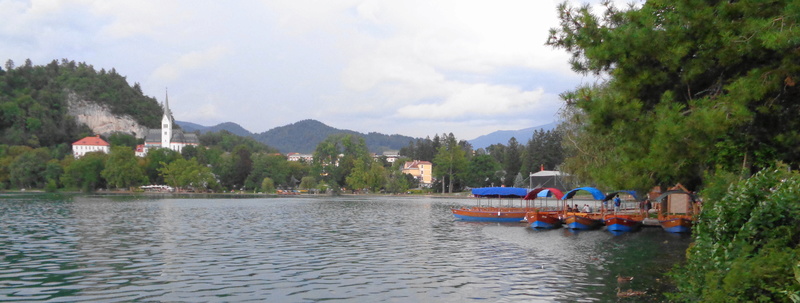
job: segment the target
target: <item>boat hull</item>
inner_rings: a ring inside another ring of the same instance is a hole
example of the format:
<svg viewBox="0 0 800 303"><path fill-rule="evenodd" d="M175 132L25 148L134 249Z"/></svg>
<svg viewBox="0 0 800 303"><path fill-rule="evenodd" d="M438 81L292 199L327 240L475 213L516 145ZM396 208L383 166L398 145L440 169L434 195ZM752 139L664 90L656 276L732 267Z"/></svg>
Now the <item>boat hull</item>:
<svg viewBox="0 0 800 303"><path fill-rule="evenodd" d="M527 214L526 219L530 224L531 228L544 229L553 229L561 227L562 223L559 214L556 212L535 212Z"/></svg>
<svg viewBox="0 0 800 303"><path fill-rule="evenodd" d="M568 228L576 230L591 230L600 228L604 223L602 219L593 218L588 216L578 215L567 215L564 221Z"/></svg>
<svg viewBox="0 0 800 303"><path fill-rule="evenodd" d="M692 220L688 218L679 217L677 218L668 218L664 220L660 220L660 223L663 229L666 231L674 233L690 233L693 224Z"/></svg>
<svg viewBox="0 0 800 303"><path fill-rule="evenodd" d="M642 224L642 220L631 217L621 216L608 216L605 220L605 224L608 231L628 232L635 231L641 228Z"/></svg>
<svg viewBox="0 0 800 303"><path fill-rule="evenodd" d="M526 214L529 210L522 209L517 210L490 208L472 208L468 209L464 208L465 209L451 209L455 218L466 221L495 222L520 222L524 219Z"/></svg>

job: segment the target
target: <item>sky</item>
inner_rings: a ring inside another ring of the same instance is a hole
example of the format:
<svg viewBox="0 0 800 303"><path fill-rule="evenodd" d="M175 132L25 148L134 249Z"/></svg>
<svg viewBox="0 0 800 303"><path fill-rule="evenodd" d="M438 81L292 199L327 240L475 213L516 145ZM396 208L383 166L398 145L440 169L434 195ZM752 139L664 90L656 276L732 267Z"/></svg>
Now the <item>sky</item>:
<svg viewBox="0 0 800 303"><path fill-rule="evenodd" d="M162 102L168 88L170 108L176 120L209 126L232 121L255 133L312 118L338 129L422 137L452 132L458 139L468 140L499 130L517 130L555 122L563 104L557 94L597 80L570 71L567 52L544 45L550 28L558 26L556 7L561 1L529 0L463 1L418 0L390 1L354 0L185 1L33 0L0 0L0 61L13 60L18 67L30 58L35 66L64 58L93 65L96 70L114 68L132 84L139 83L144 93Z"/></svg>

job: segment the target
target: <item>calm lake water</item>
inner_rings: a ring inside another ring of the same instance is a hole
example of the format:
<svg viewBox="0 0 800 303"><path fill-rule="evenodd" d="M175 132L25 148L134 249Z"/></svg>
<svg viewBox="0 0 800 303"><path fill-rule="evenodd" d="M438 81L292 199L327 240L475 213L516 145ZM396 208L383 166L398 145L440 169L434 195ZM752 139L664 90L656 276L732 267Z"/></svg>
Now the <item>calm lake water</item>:
<svg viewBox="0 0 800 303"><path fill-rule="evenodd" d="M414 197L302 197L237 199L82 196L0 195L0 301L32 301L73 302L77 301L300 302L329 301L358 302L489 302L662 301L661 292L669 288L661 275L682 259L691 238L652 228L616 236L604 230L575 233L562 229L537 232L521 224L463 222L454 220L449 208L473 205L475 200ZM648 291L645 297L618 300L616 288ZM617 283L617 274L635 277L631 283Z"/></svg>

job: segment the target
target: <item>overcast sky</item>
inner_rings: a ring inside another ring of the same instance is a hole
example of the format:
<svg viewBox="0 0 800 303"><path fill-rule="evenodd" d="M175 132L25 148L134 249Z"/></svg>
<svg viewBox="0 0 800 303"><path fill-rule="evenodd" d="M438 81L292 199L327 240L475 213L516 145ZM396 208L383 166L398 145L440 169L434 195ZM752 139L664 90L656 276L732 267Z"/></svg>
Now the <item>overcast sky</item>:
<svg viewBox="0 0 800 303"><path fill-rule="evenodd" d="M463 1L415 0L391 1L349 0L200 1L0 0L0 60L12 59L19 66L29 57L35 65L44 65L55 59L65 58L93 65L97 70L114 68L131 83L139 82L145 94L164 102L165 88L169 88L170 106L176 119L208 126L231 121L257 133L305 119L315 119L339 129L423 137L452 132L459 139L471 139L498 130L516 130L554 122L562 105L558 93L595 80L570 72L567 52L545 46L548 29L557 26L556 7L560 1L530 0Z"/></svg>

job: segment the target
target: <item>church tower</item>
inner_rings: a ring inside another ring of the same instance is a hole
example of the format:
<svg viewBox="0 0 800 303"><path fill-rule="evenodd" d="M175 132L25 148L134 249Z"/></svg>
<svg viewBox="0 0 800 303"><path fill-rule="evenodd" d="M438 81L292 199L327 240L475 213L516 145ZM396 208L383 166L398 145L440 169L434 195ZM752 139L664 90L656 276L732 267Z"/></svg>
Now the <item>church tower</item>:
<svg viewBox="0 0 800 303"><path fill-rule="evenodd" d="M171 112L169 108L168 101L168 92L167 90L164 106L164 114L162 118L161 143L161 148L170 148L172 135L173 134L172 125L173 125Z"/></svg>

